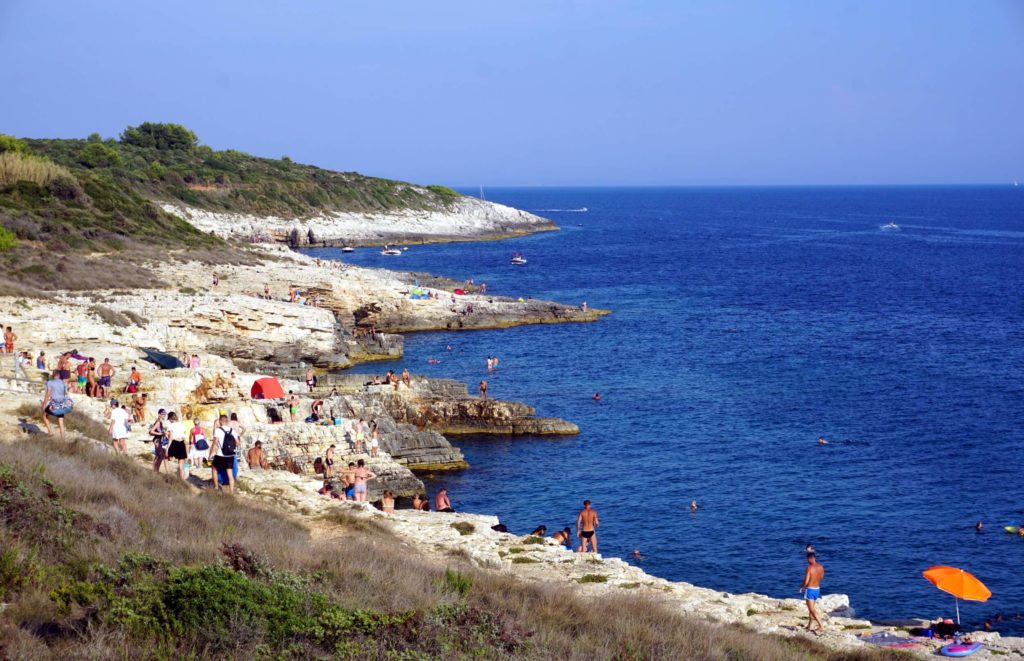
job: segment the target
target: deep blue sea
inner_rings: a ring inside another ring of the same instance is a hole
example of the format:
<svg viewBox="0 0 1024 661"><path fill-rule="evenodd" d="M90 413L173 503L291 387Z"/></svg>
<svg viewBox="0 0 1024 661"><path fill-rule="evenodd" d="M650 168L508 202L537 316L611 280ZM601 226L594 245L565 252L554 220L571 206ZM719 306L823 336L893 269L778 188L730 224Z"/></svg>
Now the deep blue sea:
<svg viewBox="0 0 1024 661"><path fill-rule="evenodd" d="M563 229L501 242L410 247L401 257L385 257L368 248L345 257L350 262L485 281L491 293L581 302L615 311L599 323L407 335L404 361L359 367L364 373L394 368L474 383L487 377L493 397L526 401L543 414L578 422L582 434L571 438L456 438L472 468L427 480L429 490L446 485L457 509L498 515L513 531L571 526L584 497L592 500L601 517L601 552L625 558L637 547L648 573L723 590L798 598L806 543L813 543L827 569L824 591L847 593L859 615L876 618L952 615L953 599L925 582L920 572L932 564L960 565L980 577L994 593L988 604L961 603L963 618L975 624L996 613L1024 612L1024 541L1003 532L1003 525L1024 521L1024 187L487 189L486 198L545 215ZM996 626L1005 633L1024 634L1024 620ZM500 372L486 375L486 356L500 356ZM528 266L509 265L513 250L525 252ZM899 230L880 229L893 220Z"/></svg>

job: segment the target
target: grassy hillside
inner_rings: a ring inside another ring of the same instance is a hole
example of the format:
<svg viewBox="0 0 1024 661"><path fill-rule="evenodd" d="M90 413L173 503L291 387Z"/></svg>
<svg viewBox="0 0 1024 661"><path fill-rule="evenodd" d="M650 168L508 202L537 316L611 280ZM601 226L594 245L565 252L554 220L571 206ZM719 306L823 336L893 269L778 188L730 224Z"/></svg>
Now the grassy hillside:
<svg viewBox="0 0 1024 661"><path fill-rule="evenodd" d="M427 562L381 527L336 515L305 524L248 500L209 493L193 494L173 477L155 474L127 459L98 451L89 441L0 440L0 603L0 658L143 658L594 659L732 659L781 660L896 659L895 655L830 652L809 641L784 639L686 619L643 597L624 595L593 603L555 586L522 582L501 574L474 570L459 556L442 565Z"/></svg>
<svg viewBox="0 0 1024 661"><path fill-rule="evenodd" d="M195 134L180 125L148 123L126 129L118 140L103 140L96 134L84 140L48 139L18 139L0 135L0 264L6 273L0 280L0 293L20 293L19 286L42 289L63 288L81 289L152 284L137 263L180 249L211 251L213 263L225 253L224 243L166 212L153 202L173 202L214 210L299 218L333 210L358 212L444 208L459 196L444 186L420 186L296 164L286 157L279 160L260 158L233 150L217 151L199 144Z"/></svg>

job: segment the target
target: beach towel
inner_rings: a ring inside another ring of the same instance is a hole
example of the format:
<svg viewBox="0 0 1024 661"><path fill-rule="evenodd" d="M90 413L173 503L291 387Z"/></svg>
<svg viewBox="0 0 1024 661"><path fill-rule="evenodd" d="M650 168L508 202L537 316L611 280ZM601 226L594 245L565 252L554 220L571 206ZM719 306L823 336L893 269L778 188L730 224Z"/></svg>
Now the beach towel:
<svg viewBox="0 0 1024 661"><path fill-rule="evenodd" d="M878 646L890 648L907 648L916 646L918 643L912 639L905 636L902 636L890 631L881 631L859 638L864 642Z"/></svg>

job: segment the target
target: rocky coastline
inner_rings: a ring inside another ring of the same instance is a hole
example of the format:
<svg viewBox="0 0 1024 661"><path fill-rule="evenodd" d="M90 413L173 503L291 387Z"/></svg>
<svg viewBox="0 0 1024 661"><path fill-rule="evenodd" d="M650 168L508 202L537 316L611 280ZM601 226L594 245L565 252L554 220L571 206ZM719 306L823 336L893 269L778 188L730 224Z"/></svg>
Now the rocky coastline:
<svg viewBox="0 0 1024 661"><path fill-rule="evenodd" d="M458 196L444 210L411 210L374 213L330 212L307 218L286 218L211 211L172 203L162 203L164 210L184 218L199 229L226 238L249 240L255 238L284 243L292 237L297 245L309 245L311 235L316 245L361 246L494 240L559 229L550 220L504 205L483 201L473 197Z"/></svg>
<svg viewBox="0 0 1024 661"><path fill-rule="evenodd" d="M388 516L366 504L340 502L316 493L323 480L314 469L315 460L334 444L338 465L361 457L380 478L371 482L368 499L374 502L388 489L403 500L424 490L415 472L466 468L465 458L446 437L462 434L576 434L579 430L572 422L538 417L528 404L472 398L463 383L417 377L399 387L366 385L364 377L336 372L357 363L401 357L403 332L440 329L495 328L520 324L595 321L608 312L549 302L516 300L472 294L458 296L438 282L425 301L409 298L409 278L392 272L325 263L276 245L254 247L266 259L258 265L207 266L181 259L150 265L171 288L58 293L47 299L0 298L0 316L17 330L19 350L44 351L51 360L66 349L114 362L120 371L113 384L119 393L130 365L143 371L143 392L150 394L150 416L160 406L208 423L222 411L236 412L246 430L244 443L262 441L271 470L242 469L238 480L242 497L260 498L300 517L317 517L333 510L380 522L429 557L459 554L481 568L512 574L523 580L552 582L597 597L610 591L637 591L688 614L714 622L742 624L760 632L802 637L803 602L755 594L736 595L654 577L621 559L574 554L547 539L530 538L493 530L499 522L494 516L416 512L402 509ZM362 217L271 221L194 212L185 216L200 229L241 237L306 227L325 240L378 242L395 241L397 235L473 239L548 228L529 214L495 211L500 220L451 226L441 233L429 215L411 213L381 230ZM841 651L864 646L856 634L914 625L908 622L884 626L857 618L845 595L829 595L822 603L829 625L821 641ZM0 385L6 395L0 408L0 424L38 432L36 421L17 416L16 406L37 402L43 378L32 369L28 379L10 379L6 365ZM263 375L276 376L285 390L303 394L297 421L274 422L280 402L251 398L252 383ZM376 458L356 451L350 424L359 418L379 421L382 445ZM144 361L144 348L199 357L201 368L160 369ZM1024 639L1001 638L996 633L971 634L1007 658L1024 658ZM75 415L102 425L105 403L77 395ZM152 460L144 426L139 425L129 441L129 450L141 463ZM317 399L341 425L303 422ZM302 379L306 365L316 366L321 381L311 393ZM208 488L204 469L190 479L196 489ZM296 290L309 305L290 301L289 289ZM933 655L935 647L924 645L914 653Z"/></svg>

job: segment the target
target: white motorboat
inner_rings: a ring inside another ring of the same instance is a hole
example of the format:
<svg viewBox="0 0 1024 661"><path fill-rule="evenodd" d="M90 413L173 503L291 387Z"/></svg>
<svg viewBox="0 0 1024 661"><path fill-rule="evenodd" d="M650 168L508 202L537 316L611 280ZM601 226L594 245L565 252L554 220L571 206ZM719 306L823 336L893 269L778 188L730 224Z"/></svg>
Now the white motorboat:
<svg viewBox="0 0 1024 661"><path fill-rule="evenodd" d="M355 251L355 248L351 246L346 245L341 248L342 253L350 253Z"/></svg>
<svg viewBox="0 0 1024 661"><path fill-rule="evenodd" d="M401 250L397 248L393 248L385 245L380 254L387 256L398 256L402 254Z"/></svg>
<svg viewBox="0 0 1024 661"><path fill-rule="evenodd" d="M514 265L523 265L527 264L527 260L524 255L520 252L514 252L509 262Z"/></svg>
<svg viewBox="0 0 1024 661"><path fill-rule="evenodd" d="M890 222L886 224L881 226L880 229L887 231L896 230L900 229L898 225L894 222L890 221Z"/></svg>

